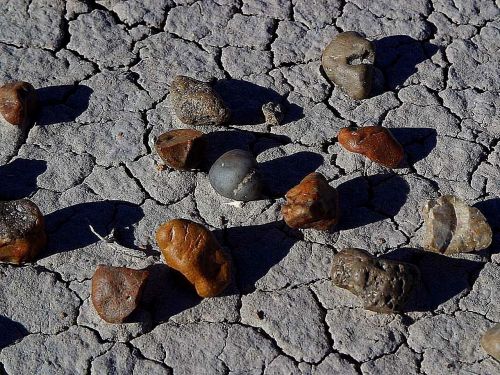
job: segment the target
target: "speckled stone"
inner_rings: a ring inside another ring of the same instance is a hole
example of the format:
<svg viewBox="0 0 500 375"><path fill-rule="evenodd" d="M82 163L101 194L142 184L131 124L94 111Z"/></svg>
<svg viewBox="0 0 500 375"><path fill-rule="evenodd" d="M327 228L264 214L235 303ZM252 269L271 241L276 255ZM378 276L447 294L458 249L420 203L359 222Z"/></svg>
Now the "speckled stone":
<svg viewBox="0 0 500 375"><path fill-rule="evenodd" d="M262 106L262 110L265 120L266 124L274 126L281 124L284 118L284 108L282 104L278 103L268 102Z"/></svg>
<svg viewBox="0 0 500 375"><path fill-rule="evenodd" d="M14 81L6 84L0 87L0 113L6 121L13 125L24 127L28 126L30 122L32 122L38 109L38 100L36 92L34 88L30 83L19 81Z"/></svg>
<svg viewBox="0 0 500 375"><path fill-rule="evenodd" d="M500 323L499 323L484 333L481 339L481 345L486 352L498 361L500 361Z"/></svg>
<svg viewBox="0 0 500 375"><path fill-rule="evenodd" d="M172 168L182 170L193 169L200 163L205 149L206 143L202 132L190 129L175 129L162 134L158 137L155 143L155 147L158 154L165 163Z"/></svg>

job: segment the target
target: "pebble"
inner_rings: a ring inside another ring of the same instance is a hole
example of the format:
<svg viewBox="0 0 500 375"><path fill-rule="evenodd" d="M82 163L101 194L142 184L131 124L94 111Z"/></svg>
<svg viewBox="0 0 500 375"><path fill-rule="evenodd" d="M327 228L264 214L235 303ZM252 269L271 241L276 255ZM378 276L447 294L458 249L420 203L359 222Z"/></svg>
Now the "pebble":
<svg viewBox="0 0 500 375"><path fill-rule="evenodd" d="M284 108L282 104L278 103L268 102L262 106L262 110L265 120L266 124L273 126L280 125L284 118Z"/></svg>
<svg viewBox="0 0 500 375"><path fill-rule="evenodd" d="M330 186L324 176L315 172L308 175L297 185L288 191L285 196L287 200L282 209L283 217L287 225L293 228L313 228L319 230L327 230L338 222L339 218L339 209L338 194L336 189Z"/></svg>
<svg viewBox="0 0 500 375"><path fill-rule="evenodd" d="M340 87L347 95L356 100L366 99L369 95L372 87L373 65L375 58L375 48L373 44L358 33L350 31L338 34L326 47L322 55L322 66L327 76L332 82Z"/></svg>
<svg viewBox="0 0 500 375"><path fill-rule="evenodd" d="M338 138L339 143L348 151L361 154L373 161L388 168L396 168L401 165L404 157L404 152L403 148L399 143L392 135L388 129L380 126L370 126L362 127L352 126L343 128L339 131Z"/></svg>
<svg viewBox="0 0 500 375"><path fill-rule="evenodd" d="M335 285L348 290L362 299L364 308L375 312L388 313L400 311L407 300L413 288L419 280L419 271L417 267L411 264L378 258L364 250L353 248L348 248L341 251L333 257L331 277Z"/></svg>
<svg viewBox="0 0 500 375"><path fill-rule="evenodd" d="M248 201L257 200L261 198L262 185L261 178L257 168L257 163L254 157L250 152L239 149L235 149L225 153L215 161L209 172L209 179L211 184L215 191L224 197L239 201Z"/></svg>
<svg viewBox="0 0 500 375"><path fill-rule="evenodd" d="M174 219L163 224L157 229L156 239L167 265L183 274L194 287L198 295L204 298L217 296L228 286L231 280L231 264L228 257L223 250L212 233L202 225L185 219Z"/></svg>
<svg viewBox="0 0 500 375"><path fill-rule="evenodd" d="M32 122L38 109L38 101L36 92L33 86L27 82L15 81L6 84L0 87L0 113L8 123L25 128Z"/></svg>
<svg viewBox="0 0 500 375"><path fill-rule="evenodd" d="M41 250L46 246L47 240L43 216L36 204L26 198L14 201L0 202L0 262L19 264L34 260Z"/></svg>
<svg viewBox="0 0 500 375"><path fill-rule="evenodd" d="M500 361L500 323L497 323L496 325L485 332L481 339L481 345L486 352L498 361Z"/></svg>
<svg viewBox="0 0 500 375"><path fill-rule="evenodd" d="M454 196L450 195L446 195L438 198L427 201L423 208L424 228L425 230L422 244L423 248L427 250L444 254L452 254L466 252L476 251L490 247L492 240L492 230L483 214L477 208L468 206L465 202Z"/></svg>
<svg viewBox="0 0 500 375"><path fill-rule="evenodd" d="M175 113L181 122L186 124L195 126L204 125L220 125L226 122L230 116L230 110L227 108L222 99L209 83L204 82L188 77L179 75L173 78L170 88L170 99Z"/></svg>
<svg viewBox="0 0 500 375"><path fill-rule="evenodd" d="M158 154L165 163L172 168L179 170L186 170L196 168L201 160L205 149L206 143L202 132L190 129L175 129L162 134L158 137L155 143L155 147Z"/></svg>
<svg viewBox="0 0 500 375"><path fill-rule="evenodd" d="M145 270L136 270L125 267L116 267L104 265L99 265L96 270L92 278L91 296L92 302L99 316L108 323L122 323L135 311L139 304L143 288L149 275L149 271Z"/></svg>

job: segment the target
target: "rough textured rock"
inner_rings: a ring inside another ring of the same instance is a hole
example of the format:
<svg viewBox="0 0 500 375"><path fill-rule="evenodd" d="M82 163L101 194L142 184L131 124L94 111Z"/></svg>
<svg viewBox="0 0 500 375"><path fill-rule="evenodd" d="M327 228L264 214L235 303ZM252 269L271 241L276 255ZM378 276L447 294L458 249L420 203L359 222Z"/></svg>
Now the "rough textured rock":
<svg viewBox="0 0 500 375"><path fill-rule="evenodd" d="M332 280L335 285L348 290L362 299L364 308L377 312L388 313L401 310L413 289L419 281L419 273L418 268L411 264L376 258L366 251L358 249L350 248L341 251L333 257L331 276Z"/></svg>
<svg viewBox="0 0 500 375"><path fill-rule="evenodd" d="M288 191L285 196L287 200L282 209L283 217L288 226L295 228L312 228L320 230L327 230L332 226L338 223L340 214L339 209L338 194L336 189L330 186L324 176L315 172L306 176L299 184Z"/></svg>
<svg viewBox="0 0 500 375"><path fill-rule="evenodd" d="M486 331L481 338L481 345L486 352L498 361L500 361L500 323L494 326Z"/></svg>
<svg viewBox="0 0 500 375"><path fill-rule="evenodd" d="M244 150L236 149L227 152L215 161L210 169L209 174L210 183L216 192L225 197L240 201L249 201L256 200L261 198L262 184L261 179L254 156L249 152Z"/></svg>
<svg viewBox="0 0 500 375"><path fill-rule="evenodd" d="M218 93L212 88L210 84L185 76L176 76L171 83L170 90L170 98L174 112L181 122L190 125L198 126L199 125L220 125L226 122L230 116L230 110L226 107Z"/></svg>
<svg viewBox="0 0 500 375"><path fill-rule="evenodd" d="M266 124L273 126L279 125L283 121L284 115L284 110L283 106L279 103L268 102L262 106L262 110L265 120Z"/></svg>
<svg viewBox="0 0 500 375"><path fill-rule="evenodd" d="M7 83L0 87L0 113L8 123L25 128L29 126L29 124L33 122L38 110L38 98L35 89L30 83L18 81Z"/></svg>
<svg viewBox="0 0 500 375"><path fill-rule="evenodd" d="M427 250L445 254L450 254L475 251L489 247L492 241L492 231L484 216L477 208L468 206L465 202L454 196L446 195L434 200L430 200L424 205L423 212L423 216L425 223L425 231L422 246Z"/></svg>
<svg viewBox="0 0 500 375"><path fill-rule="evenodd" d="M44 218L36 204L27 199L22 199L14 201L0 202L0 262L4 262L18 264L33 261L39 253L47 245L47 236L45 230Z"/></svg>
<svg viewBox="0 0 500 375"><path fill-rule="evenodd" d="M185 170L194 168L201 162L205 149L206 143L202 132L190 129L178 129L164 133L158 137L155 143L155 147L158 154L167 165L175 169Z"/></svg>
<svg viewBox="0 0 500 375"><path fill-rule="evenodd" d="M373 64L375 60L375 47L371 42L364 38L357 32L350 31L338 34L326 47L322 55L322 65L326 74L331 81L342 88L345 93L356 100L364 99L368 97L371 91L373 75Z"/></svg>
<svg viewBox="0 0 500 375"><path fill-rule="evenodd" d="M169 266L182 273L190 283L194 285L197 293L202 297L213 297L219 294L227 287L231 280L231 266L229 258L222 249L213 235L204 227L200 224L188 220L176 219L163 224L157 229L156 236L157 241L166 262Z"/></svg>

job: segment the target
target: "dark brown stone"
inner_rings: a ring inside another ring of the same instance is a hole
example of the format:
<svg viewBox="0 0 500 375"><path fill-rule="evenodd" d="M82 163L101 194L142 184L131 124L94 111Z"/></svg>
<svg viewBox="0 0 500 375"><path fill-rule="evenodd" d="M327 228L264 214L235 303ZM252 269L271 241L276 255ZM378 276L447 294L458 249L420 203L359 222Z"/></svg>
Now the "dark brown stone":
<svg viewBox="0 0 500 375"><path fill-rule="evenodd" d="M262 106L262 110L265 120L266 124L274 126L281 124L284 118L285 113L284 112L284 108L282 104L278 103L268 102Z"/></svg>
<svg viewBox="0 0 500 375"><path fill-rule="evenodd" d="M293 228L312 228L320 230L326 230L337 223L339 218L338 194L335 188L331 187L322 174L316 173L311 173L304 178L301 182L286 193L286 202L282 209L282 214L287 225Z"/></svg>
<svg viewBox="0 0 500 375"><path fill-rule="evenodd" d="M218 295L229 285L231 278L231 264L227 256L211 232L201 225L191 221L183 219L175 219L162 224L158 229L156 233L156 239L166 262L169 266L183 274L190 283L193 284L199 296L204 297L212 297Z"/></svg>
<svg viewBox="0 0 500 375"><path fill-rule="evenodd" d="M206 143L202 132L190 129L178 129L164 133L157 138L155 145L156 150L163 161L172 168L182 170L193 169L199 164L203 156Z"/></svg>
<svg viewBox="0 0 500 375"><path fill-rule="evenodd" d="M353 248L349 248L341 251L333 257L331 277L335 285L348 290L362 299L365 309L383 313L389 313L400 311L419 279L420 274L417 267L411 264L378 258L364 250Z"/></svg>
<svg viewBox="0 0 500 375"><path fill-rule="evenodd" d="M24 127L28 125L34 118L38 109L38 101L36 92L33 86L27 82L18 81L14 82L8 83L0 87L0 112L7 122L13 125Z"/></svg>
<svg viewBox="0 0 500 375"><path fill-rule="evenodd" d="M44 218L36 204L27 199L15 200L17 201L0 202L0 262L4 262L18 264L34 260L40 251L46 246L47 240L44 223Z"/></svg>
<svg viewBox="0 0 500 375"><path fill-rule="evenodd" d="M375 162L389 168L396 168L401 165L404 156L404 152L403 148L393 136L388 129L380 126L376 126L356 127L352 126L341 129L338 135L338 141L348 151L361 154Z"/></svg>
<svg viewBox="0 0 500 375"><path fill-rule="evenodd" d="M91 294L92 302L97 312L102 319L109 323L122 323L135 311L139 304L143 288L149 275L149 271L145 270L136 270L124 267L115 267L104 265L99 265L96 270L92 278L92 287Z"/></svg>

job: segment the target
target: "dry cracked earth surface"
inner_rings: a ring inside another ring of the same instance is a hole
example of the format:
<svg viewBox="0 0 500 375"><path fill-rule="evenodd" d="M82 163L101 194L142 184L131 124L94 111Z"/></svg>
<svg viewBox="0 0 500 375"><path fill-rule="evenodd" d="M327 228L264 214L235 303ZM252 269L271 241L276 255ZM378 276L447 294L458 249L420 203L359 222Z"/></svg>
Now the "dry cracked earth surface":
<svg viewBox="0 0 500 375"><path fill-rule="evenodd" d="M20 79L34 84L44 108L25 140L15 147L4 139L0 153L0 199L32 198L46 216L50 245L36 262L19 267L0 265L0 374L499 374L500 365L483 351L478 341L483 332L500 320L500 118L500 20L498 4L491 0L322 0L96 0L11 0L0 4L0 82ZM209 134L209 150L200 172L182 172L158 168L160 161L154 151L154 139L165 130L185 127L173 116L169 101L169 84L176 73L216 82L215 86L234 113L229 126L200 128ZM403 314L383 315L363 310L356 296L333 286L328 276L332 255L344 247L362 247L374 254L411 261L421 269L422 281ZM236 269L232 286L220 297L200 300L189 285L162 263L153 233L161 222L180 217L206 224L232 255ZM481 209L494 229L494 242L488 251L449 257L417 250L422 226L421 207L426 199L452 193ZM357 103L329 84L319 66L322 49L339 31L358 30L374 41L377 49L375 85L372 97ZM133 323L118 325L106 324L96 314L89 299L90 279L98 263L151 269L151 277ZM284 225L279 212L283 194L309 172L320 171L339 191L343 216L340 224L330 233L311 230L294 231ZM261 164L270 198L235 207L212 190L206 172L216 158L232 148L249 149ZM406 167L391 172L341 148L335 139L339 128L353 124L377 124L390 128L406 150ZM267 101L282 101L288 111L283 125L264 125L259 107ZM114 230L118 243L148 254L137 259L98 240L88 229L89 222L101 236Z"/></svg>

